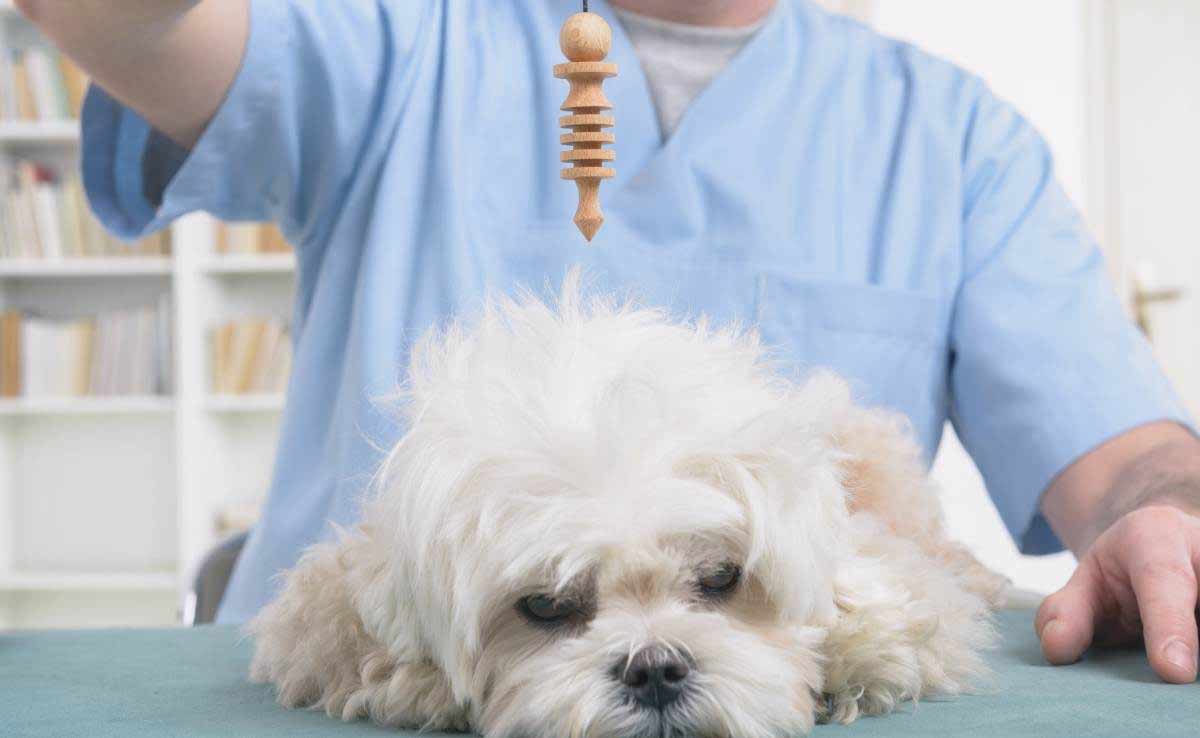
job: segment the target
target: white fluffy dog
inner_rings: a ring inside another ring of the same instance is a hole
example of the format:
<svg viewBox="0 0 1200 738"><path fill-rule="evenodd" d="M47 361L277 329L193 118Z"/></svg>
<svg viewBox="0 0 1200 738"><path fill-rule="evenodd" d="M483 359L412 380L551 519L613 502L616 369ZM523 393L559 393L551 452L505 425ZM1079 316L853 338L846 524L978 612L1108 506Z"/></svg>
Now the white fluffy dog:
<svg viewBox="0 0 1200 738"><path fill-rule="evenodd" d="M797 385L778 376L753 333L672 322L661 312L581 297L573 278L556 306L531 298L492 302L474 324L457 324L425 338L413 353L406 406L407 434L390 454L358 528L309 550L288 577L281 595L250 626L258 642L251 676L275 684L283 705L316 707L344 720L366 717L390 726L475 730L493 738L773 737L808 732L817 718L847 722L927 695L960 693L984 670L979 652L993 639L990 612L1005 584L943 533L937 499L902 419L853 405L845 383L825 373Z"/></svg>

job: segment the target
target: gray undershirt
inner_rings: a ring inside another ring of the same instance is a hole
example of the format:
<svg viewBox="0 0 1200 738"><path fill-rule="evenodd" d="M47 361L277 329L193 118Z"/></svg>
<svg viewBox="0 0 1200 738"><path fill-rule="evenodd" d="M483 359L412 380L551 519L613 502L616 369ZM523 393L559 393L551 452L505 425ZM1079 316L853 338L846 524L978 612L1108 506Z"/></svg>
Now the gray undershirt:
<svg viewBox="0 0 1200 738"><path fill-rule="evenodd" d="M616 13L640 60L656 109L664 138L672 135L689 106L765 23L765 19L752 25L732 28L699 26L670 22L615 8Z"/></svg>

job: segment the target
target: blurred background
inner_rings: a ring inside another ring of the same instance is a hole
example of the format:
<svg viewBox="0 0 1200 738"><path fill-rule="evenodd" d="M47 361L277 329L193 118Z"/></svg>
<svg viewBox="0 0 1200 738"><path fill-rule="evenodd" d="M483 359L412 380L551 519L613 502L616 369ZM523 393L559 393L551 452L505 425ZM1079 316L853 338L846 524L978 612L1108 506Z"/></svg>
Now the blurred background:
<svg viewBox="0 0 1200 738"><path fill-rule="evenodd" d="M42 41L6 0L0 0L0 629L173 624L190 613L189 591L199 561L221 540L252 525L269 478L291 358L289 328L296 259L275 229L256 224L220 224L205 216L188 217L163 236L129 247L106 238L86 211L78 175L78 112L86 80ZM823 4L972 69L1031 119L1056 152L1059 176L1103 246L1115 285L1134 319L1151 335L1160 359L1193 413L1200 411L1200 237L1190 220L1200 205L1200 83L1200 2L1189 0L826 0ZM1018 554L968 457L949 431L935 465L952 531L989 564L1025 588L1047 593L1064 583L1075 565L1069 553L1036 559Z"/></svg>

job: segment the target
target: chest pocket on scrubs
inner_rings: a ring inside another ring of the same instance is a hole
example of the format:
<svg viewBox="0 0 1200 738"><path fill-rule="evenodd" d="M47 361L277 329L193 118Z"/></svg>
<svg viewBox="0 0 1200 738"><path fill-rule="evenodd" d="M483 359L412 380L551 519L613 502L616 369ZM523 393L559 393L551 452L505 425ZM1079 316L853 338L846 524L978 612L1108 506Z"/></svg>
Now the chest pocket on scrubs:
<svg viewBox="0 0 1200 738"><path fill-rule="evenodd" d="M905 290L813 278L769 274L760 277L758 310L761 335L778 356L804 371L820 368L832 369L849 381L856 399L867 405L885 405L909 415L919 432L928 432L932 423L937 422L945 396L947 369L945 321L941 301L934 295Z"/></svg>

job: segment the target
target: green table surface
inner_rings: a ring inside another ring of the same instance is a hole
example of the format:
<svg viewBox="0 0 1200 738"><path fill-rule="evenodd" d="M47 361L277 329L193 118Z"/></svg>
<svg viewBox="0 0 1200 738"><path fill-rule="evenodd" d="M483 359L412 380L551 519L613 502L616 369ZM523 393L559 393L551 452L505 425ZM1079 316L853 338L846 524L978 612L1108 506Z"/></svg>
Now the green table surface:
<svg viewBox="0 0 1200 738"><path fill-rule="evenodd" d="M4 738L85 736L92 738L231 736L262 738L319 736L408 735L362 723L343 724L311 711L288 711L275 705L270 687L247 683L246 676L252 644L229 627L207 627L190 629L23 633L0 634L0 735ZM1044 663L1032 631L1032 611L1008 611L998 615L1005 641L990 659L996 673L983 694L920 704L886 717L861 720L851 726L818 726L815 736L857 738L861 736L947 736L979 738L994 736L1106 736L1133 738L1145 736L1200 737L1200 687L1162 685L1136 650L1095 652L1074 667L1052 668Z"/></svg>

